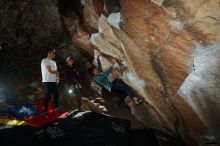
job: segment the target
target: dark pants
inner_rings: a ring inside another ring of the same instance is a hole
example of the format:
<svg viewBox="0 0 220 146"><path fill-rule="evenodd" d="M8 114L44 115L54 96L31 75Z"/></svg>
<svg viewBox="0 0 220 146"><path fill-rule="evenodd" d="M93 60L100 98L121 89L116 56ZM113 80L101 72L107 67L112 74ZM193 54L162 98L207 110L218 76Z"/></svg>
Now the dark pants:
<svg viewBox="0 0 220 146"><path fill-rule="evenodd" d="M122 80L116 79L113 81L112 92L118 92L123 93L130 97L130 98L134 97L134 92L130 89L131 88L127 86Z"/></svg>
<svg viewBox="0 0 220 146"><path fill-rule="evenodd" d="M45 82L44 84L45 88L45 92L44 103L44 110L46 113L48 109L48 105L51 99L52 95L53 95L54 104L55 108L59 107L59 95L56 83L54 82Z"/></svg>

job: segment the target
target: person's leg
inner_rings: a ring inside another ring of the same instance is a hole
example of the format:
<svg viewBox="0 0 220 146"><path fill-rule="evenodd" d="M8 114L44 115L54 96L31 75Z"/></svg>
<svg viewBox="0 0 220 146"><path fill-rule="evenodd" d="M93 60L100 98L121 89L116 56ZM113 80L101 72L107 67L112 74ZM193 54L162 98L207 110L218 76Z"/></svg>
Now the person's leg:
<svg viewBox="0 0 220 146"><path fill-rule="evenodd" d="M75 88L75 95L77 102L77 108L80 109L81 109L81 100L82 96L80 90L77 88Z"/></svg>
<svg viewBox="0 0 220 146"><path fill-rule="evenodd" d="M72 101L70 96L71 96L69 92L70 88L71 88L70 85L65 84L64 86L65 94L65 98L64 96L65 100L65 103L64 108L67 108L68 111L72 106L71 105Z"/></svg>
<svg viewBox="0 0 220 146"><path fill-rule="evenodd" d="M54 101L54 107L57 108L59 107L59 94L58 89L56 83L51 83L52 85L52 90Z"/></svg>
<svg viewBox="0 0 220 146"><path fill-rule="evenodd" d="M131 98L135 97L134 96L134 93L122 80L116 79L113 81L112 91L115 92L113 91L118 92L122 92L127 93L125 94Z"/></svg>
<svg viewBox="0 0 220 146"><path fill-rule="evenodd" d="M44 103L44 112L47 112L48 110L48 105L51 98L51 87L50 83L44 83L45 92Z"/></svg>
<svg viewBox="0 0 220 146"><path fill-rule="evenodd" d="M130 88L131 87L128 87L122 80L118 80L118 79L114 81L113 84L113 88L112 86L113 91L120 92L124 92L128 95L127 96L133 99L136 105L140 104L141 102L142 104L143 99L139 98L140 97L136 97L135 98L134 93Z"/></svg>

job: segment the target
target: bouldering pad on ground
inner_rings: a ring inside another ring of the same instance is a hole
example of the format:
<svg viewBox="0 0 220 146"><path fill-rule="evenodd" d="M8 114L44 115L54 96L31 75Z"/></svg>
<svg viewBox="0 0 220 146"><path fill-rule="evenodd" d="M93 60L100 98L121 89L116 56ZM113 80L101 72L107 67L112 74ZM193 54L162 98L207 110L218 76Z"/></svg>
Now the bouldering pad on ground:
<svg viewBox="0 0 220 146"><path fill-rule="evenodd" d="M95 146L104 145L118 145L127 146L131 143L130 132L130 121L109 116L104 115L96 112L86 111L75 111L71 113L67 117L59 120L45 127L41 130L40 130L35 134L39 137L38 141L42 144L48 143L51 144L63 144L65 145L70 144L76 146L97 145Z"/></svg>
<svg viewBox="0 0 220 146"><path fill-rule="evenodd" d="M10 109L10 112L17 117L22 120L26 122L32 126L39 127L45 126L46 125L60 118L66 117L65 116L69 113L68 112L58 111L59 112L54 112L54 107L52 102L49 103L48 110L48 117L45 117L44 112L44 105L42 101L38 101L31 105L30 104L17 107L14 107Z"/></svg>
<svg viewBox="0 0 220 146"><path fill-rule="evenodd" d="M24 126L28 124L24 121L13 119L1 119L0 117L0 124L10 125L17 126Z"/></svg>
<svg viewBox="0 0 220 146"><path fill-rule="evenodd" d="M29 126L16 126L15 128L11 128L0 130L0 134L1 144L5 144L10 145L10 144L23 145L45 145L43 144L52 145L63 145L86 146L104 146L108 145L121 146L136 146L138 143L138 146L145 146L146 144L152 146L157 146L157 141L153 131L138 130L136 131L130 129L130 121L109 116L100 113L89 111L83 111L74 111L70 113L65 117L57 120L41 128L37 128Z"/></svg>
<svg viewBox="0 0 220 146"><path fill-rule="evenodd" d="M35 103L32 106L36 109L40 111L40 114L31 116L32 117L25 118L24 121L25 121L31 125L37 127L41 127L46 125L58 119L65 117L68 113L68 112L61 111L55 112L54 111L54 106L52 102L49 103L48 110L48 117L45 117L44 112L44 106L43 101L39 101Z"/></svg>
<svg viewBox="0 0 220 146"><path fill-rule="evenodd" d="M35 115L39 115L40 113L40 111L35 108L33 108L31 104L26 104L28 105L17 106L19 107L13 107L9 110L12 114L21 119L22 119Z"/></svg>

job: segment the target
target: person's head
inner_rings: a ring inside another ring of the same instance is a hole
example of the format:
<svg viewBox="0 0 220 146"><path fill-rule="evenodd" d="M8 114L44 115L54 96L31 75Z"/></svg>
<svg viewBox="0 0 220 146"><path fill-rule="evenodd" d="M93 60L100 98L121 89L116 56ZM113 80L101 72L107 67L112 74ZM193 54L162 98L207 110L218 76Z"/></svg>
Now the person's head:
<svg viewBox="0 0 220 146"><path fill-rule="evenodd" d="M54 59L56 55L55 53L55 49L48 49L47 52L47 57L51 59Z"/></svg>
<svg viewBox="0 0 220 146"><path fill-rule="evenodd" d="M72 57L67 57L66 59L66 63L71 66L75 63L74 62Z"/></svg>
<svg viewBox="0 0 220 146"><path fill-rule="evenodd" d="M91 67L90 67L88 71L91 76L97 76L99 73L98 69L96 68L98 67L93 66Z"/></svg>

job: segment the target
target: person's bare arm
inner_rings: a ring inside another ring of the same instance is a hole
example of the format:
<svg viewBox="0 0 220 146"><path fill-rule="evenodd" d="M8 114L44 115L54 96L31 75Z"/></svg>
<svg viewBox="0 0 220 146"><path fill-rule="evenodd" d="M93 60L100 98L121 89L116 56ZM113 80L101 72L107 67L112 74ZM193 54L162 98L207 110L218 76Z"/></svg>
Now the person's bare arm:
<svg viewBox="0 0 220 146"><path fill-rule="evenodd" d="M117 60L114 58L112 58L110 62L111 62L112 66L113 65L117 64Z"/></svg>
<svg viewBox="0 0 220 146"><path fill-rule="evenodd" d="M53 74L57 74L55 75L59 76L59 74L58 70L53 70L52 71L51 66L47 66L48 72L52 73Z"/></svg>

